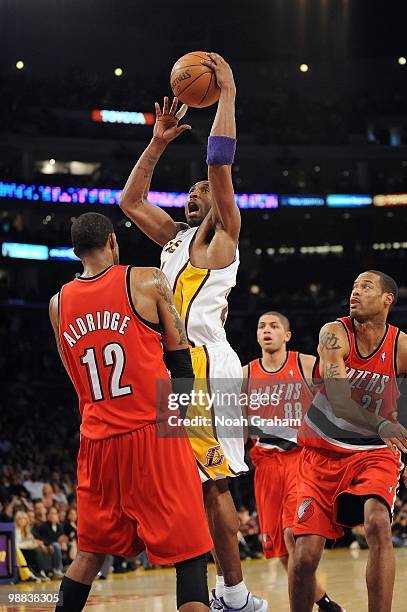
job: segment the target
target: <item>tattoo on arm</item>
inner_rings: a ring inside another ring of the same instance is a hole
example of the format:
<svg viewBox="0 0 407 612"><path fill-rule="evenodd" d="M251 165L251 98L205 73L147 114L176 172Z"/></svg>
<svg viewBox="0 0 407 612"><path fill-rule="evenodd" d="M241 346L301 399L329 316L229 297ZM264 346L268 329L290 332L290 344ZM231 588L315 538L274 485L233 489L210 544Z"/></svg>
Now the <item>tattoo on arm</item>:
<svg viewBox="0 0 407 612"><path fill-rule="evenodd" d="M173 302L173 295L168 282L161 271L158 270L154 271L153 281L154 285L158 292L163 298L166 304L167 309L173 317L175 327L179 334L179 345L186 344L188 343L188 341L184 325L177 311Z"/></svg>
<svg viewBox="0 0 407 612"><path fill-rule="evenodd" d="M153 172L159 158L153 155L147 154L145 161L147 167L142 168L145 181L145 185L143 193L143 199L147 199L150 188Z"/></svg>
<svg viewBox="0 0 407 612"><path fill-rule="evenodd" d="M136 177L139 176L142 180L142 200L146 199L148 195L152 178L153 172L159 158L158 156L154 156L150 154L145 153L140 159L136 165L134 172ZM141 205L143 201L139 201L139 205Z"/></svg>
<svg viewBox="0 0 407 612"><path fill-rule="evenodd" d="M336 350L342 348L339 342L339 339L335 332L331 332L327 331L322 334L321 339L320 341L323 348L329 350Z"/></svg>
<svg viewBox="0 0 407 612"><path fill-rule="evenodd" d="M329 363L325 366L324 371L324 378L327 379L339 378L340 373L339 370L339 366L335 364Z"/></svg>

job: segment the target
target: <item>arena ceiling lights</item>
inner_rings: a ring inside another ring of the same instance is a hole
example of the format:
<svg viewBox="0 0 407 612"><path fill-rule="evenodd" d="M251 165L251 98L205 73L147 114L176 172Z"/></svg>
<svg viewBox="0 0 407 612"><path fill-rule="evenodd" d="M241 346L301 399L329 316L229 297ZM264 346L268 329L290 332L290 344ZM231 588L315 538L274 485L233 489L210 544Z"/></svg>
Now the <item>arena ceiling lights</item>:
<svg viewBox="0 0 407 612"><path fill-rule="evenodd" d="M100 168L100 163L85 162L77 161L58 161L52 158L48 160L43 160L35 162L35 169L42 174L52 175L53 174L63 174L81 176L91 176Z"/></svg>

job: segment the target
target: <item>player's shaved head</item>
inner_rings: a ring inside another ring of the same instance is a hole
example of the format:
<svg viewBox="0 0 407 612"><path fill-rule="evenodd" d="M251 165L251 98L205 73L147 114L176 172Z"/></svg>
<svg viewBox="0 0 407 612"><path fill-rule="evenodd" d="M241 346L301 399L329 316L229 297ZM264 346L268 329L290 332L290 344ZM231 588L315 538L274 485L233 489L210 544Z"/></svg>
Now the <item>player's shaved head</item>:
<svg viewBox="0 0 407 612"><path fill-rule="evenodd" d="M101 214L92 212L83 214L74 221L71 228L71 239L75 254L80 258L94 251L105 247L110 234L114 234L114 228L112 222L105 216Z"/></svg>
<svg viewBox="0 0 407 612"><path fill-rule="evenodd" d="M281 323L285 330L286 331L290 331L290 322L288 318L284 315L283 314L276 311L270 311L263 313L259 318L259 322L262 317L267 316L274 316L279 319Z"/></svg>

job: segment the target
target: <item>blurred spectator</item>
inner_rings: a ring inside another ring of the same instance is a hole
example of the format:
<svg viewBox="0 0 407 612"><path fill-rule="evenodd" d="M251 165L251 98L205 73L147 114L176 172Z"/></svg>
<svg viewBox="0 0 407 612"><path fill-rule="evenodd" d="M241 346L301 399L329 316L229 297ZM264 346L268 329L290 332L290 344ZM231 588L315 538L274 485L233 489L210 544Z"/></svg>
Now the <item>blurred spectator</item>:
<svg viewBox="0 0 407 612"><path fill-rule="evenodd" d="M65 507L60 508L58 503L58 514L59 522L63 525L65 524L67 516L67 511L65 508Z"/></svg>
<svg viewBox="0 0 407 612"><path fill-rule="evenodd" d="M42 494L42 501L46 509L49 509L54 503L54 495L53 488L50 483L46 483L43 485Z"/></svg>
<svg viewBox="0 0 407 612"><path fill-rule="evenodd" d="M407 546L407 513L403 512L399 512L396 516L393 523L392 528L392 539L394 547L400 547Z"/></svg>
<svg viewBox="0 0 407 612"><path fill-rule="evenodd" d="M47 521L40 526L38 530L38 534L44 545L48 547L52 555L52 559L53 565L52 570L54 577L61 578L63 577L63 569L62 556L64 552L68 556L68 539L64 532L63 528L59 522L58 512L56 508L52 506L47 513Z"/></svg>
<svg viewBox="0 0 407 612"><path fill-rule="evenodd" d="M36 527L38 527L47 520L47 511L44 504L42 500L37 500L34 502L35 522Z"/></svg>
<svg viewBox="0 0 407 612"><path fill-rule="evenodd" d="M34 476L30 475L28 479L23 482L25 488L29 493L31 499L40 499L42 496L44 483L39 479L37 479L39 475L39 470L36 470Z"/></svg>
<svg viewBox="0 0 407 612"><path fill-rule="evenodd" d="M68 473L65 473L63 477L63 483L62 485L64 490L67 497L67 498L71 498L74 494L74 486L71 477Z"/></svg>
<svg viewBox="0 0 407 612"><path fill-rule="evenodd" d="M52 486L53 494L53 498L54 502L60 502L66 505L69 503L65 494L61 488L58 482L54 482Z"/></svg>
<svg viewBox="0 0 407 612"><path fill-rule="evenodd" d="M33 570L42 580L47 581L49 579L46 573L47 569L47 562L42 550L41 551L40 543L33 535L30 528L27 513L20 511L15 514L16 540L16 545L22 552L28 564Z"/></svg>
<svg viewBox="0 0 407 612"><path fill-rule="evenodd" d="M240 523L238 536L240 555L243 560L248 557L253 558L262 558L261 547L259 539L259 526L257 514L250 515L249 511L245 506L241 506L238 513Z"/></svg>
<svg viewBox="0 0 407 612"><path fill-rule="evenodd" d="M70 545L69 552L69 556L71 560L75 559L77 552L77 512L75 508L70 508L67 513L67 517L64 526L64 533L68 538Z"/></svg>

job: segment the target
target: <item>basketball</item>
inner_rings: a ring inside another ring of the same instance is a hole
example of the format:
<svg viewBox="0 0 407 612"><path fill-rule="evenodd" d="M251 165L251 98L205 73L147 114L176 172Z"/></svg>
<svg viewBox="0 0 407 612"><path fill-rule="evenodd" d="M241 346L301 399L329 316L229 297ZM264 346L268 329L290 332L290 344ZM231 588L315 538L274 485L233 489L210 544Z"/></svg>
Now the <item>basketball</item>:
<svg viewBox="0 0 407 612"><path fill-rule="evenodd" d="M198 108L208 107L218 101L220 94L220 89L217 84L215 75L213 71L210 67L201 64L201 60L208 58L208 53L201 51L195 51L182 56L174 65L171 72L170 81L172 90L174 94L181 102L186 104L191 107Z"/></svg>

